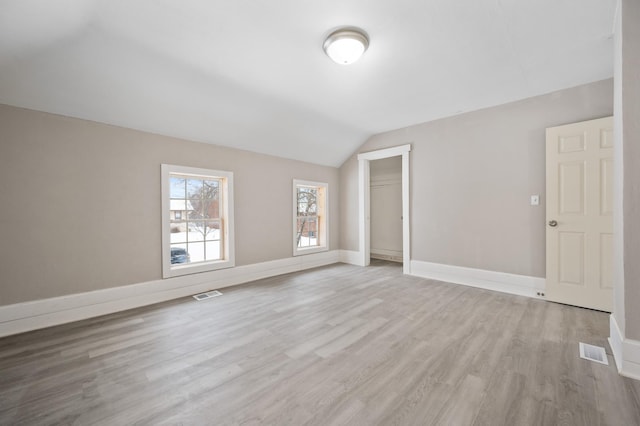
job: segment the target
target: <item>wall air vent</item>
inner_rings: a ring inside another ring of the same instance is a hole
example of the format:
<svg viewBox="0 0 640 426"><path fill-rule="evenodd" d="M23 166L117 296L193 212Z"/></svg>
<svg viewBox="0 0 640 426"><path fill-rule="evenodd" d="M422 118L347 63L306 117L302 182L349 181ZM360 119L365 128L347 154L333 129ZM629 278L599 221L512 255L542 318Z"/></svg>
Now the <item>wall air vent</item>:
<svg viewBox="0 0 640 426"><path fill-rule="evenodd" d="M217 297L222 295L222 293L216 290L212 291L194 295L192 297L198 301L206 300L212 298Z"/></svg>
<svg viewBox="0 0 640 426"><path fill-rule="evenodd" d="M608 365L608 361L606 353L603 347L596 346L579 342L579 348L580 356L581 358L596 362L603 364Z"/></svg>

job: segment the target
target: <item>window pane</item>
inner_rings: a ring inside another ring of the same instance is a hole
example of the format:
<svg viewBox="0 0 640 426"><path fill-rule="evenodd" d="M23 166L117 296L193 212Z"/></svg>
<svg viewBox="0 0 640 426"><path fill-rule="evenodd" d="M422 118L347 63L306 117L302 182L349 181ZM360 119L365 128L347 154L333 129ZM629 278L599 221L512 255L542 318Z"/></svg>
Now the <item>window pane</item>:
<svg viewBox="0 0 640 426"><path fill-rule="evenodd" d="M299 202L297 211L299 216L303 215L307 212L308 208L308 207L307 203Z"/></svg>
<svg viewBox="0 0 640 426"><path fill-rule="evenodd" d="M199 241L204 241L207 230L206 223L203 221L188 221L188 242Z"/></svg>
<svg viewBox="0 0 640 426"><path fill-rule="evenodd" d="M191 219L220 219L220 203L218 199L206 198L199 198L191 200L191 205L193 209L191 213Z"/></svg>
<svg viewBox="0 0 640 426"><path fill-rule="evenodd" d="M219 195L220 181L218 180L204 180L203 182L202 199L218 199Z"/></svg>
<svg viewBox="0 0 640 426"><path fill-rule="evenodd" d="M206 221L206 231L205 240L209 241L220 240L221 230L221 221Z"/></svg>
<svg viewBox="0 0 640 426"><path fill-rule="evenodd" d="M182 219L182 220L186 219L186 215L193 210L192 204L189 200L179 199L170 199L170 220L178 220Z"/></svg>
<svg viewBox="0 0 640 426"><path fill-rule="evenodd" d="M188 242L188 249L191 260L191 262L201 262L205 260L205 249L204 242L194 242L196 243Z"/></svg>
<svg viewBox="0 0 640 426"><path fill-rule="evenodd" d="M222 242L218 241L205 242L205 259L210 261L213 260L222 260L221 251L221 243Z"/></svg>
<svg viewBox="0 0 640 426"><path fill-rule="evenodd" d="M171 259L170 261L172 265L190 263L190 257L187 248L187 244L171 244Z"/></svg>
<svg viewBox="0 0 640 426"><path fill-rule="evenodd" d="M309 217L307 221L306 230L306 234L307 242L308 246L318 246L318 232L317 226L318 224L317 217Z"/></svg>
<svg viewBox="0 0 640 426"><path fill-rule="evenodd" d="M170 177L170 188L169 186L170 194L170 199L186 199L186 179L177 177Z"/></svg>
<svg viewBox="0 0 640 426"><path fill-rule="evenodd" d="M170 243L183 243L187 241L187 224L184 222L180 222L171 224L170 239Z"/></svg>
<svg viewBox="0 0 640 426"><path fill-rule="evenodd" d="M315 213L317 210L317 188L299 187L297 189L297 209L298 215L306 215L310 213Z"/></svg>
<svg viewBox="0 0 640 426"><path fill-rule="evenodd" d="M188 178L186 181L187 194L187 198L191 199L198 198L202 198L203 179L195 178Z"/></svg>
<svg viewBox="0 0 640 426"><path fill-rule="evenodd" d="M299 248L305 247L318 246L318 221L316 216L304 216L297 219L297 232L296 236Z"/></svg>

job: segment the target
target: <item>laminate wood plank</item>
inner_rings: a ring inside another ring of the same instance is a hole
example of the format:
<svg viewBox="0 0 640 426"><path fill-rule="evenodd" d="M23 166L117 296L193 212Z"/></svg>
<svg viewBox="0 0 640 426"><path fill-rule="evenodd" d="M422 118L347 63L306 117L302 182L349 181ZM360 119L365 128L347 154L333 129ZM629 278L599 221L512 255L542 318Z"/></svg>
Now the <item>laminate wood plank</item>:
<svg viewBox="0 0 640 426"><path fill-rule="evenodd" d="M210 410L215 406L215 416L221 423L228 422L232 424L240 424L244 420L233 420L238 418L245 419L263 415L260 410L252 408L273 401L274 387L283 386L285 378L294 378L310 367L316 362L317 358L306 357L299 360L292 360L285 356L267 357L268 364L262 365L258 364L252 369L245 368L245 374L239 378L231 381L225 385L224 392L193 395L187 403L180 407L168 407L164 413L166 418L171 419L170 423L177 423L181 421L183 415L193 412Z"/></svg>
<svg viewBox="0 0 640 426"><path fill-rule="evenodd" d="M393 425L413 425L418 426L435 424L439 414L447 403L452 397L456 388L450 385L438 382L427 376L419 376L412 387L403 394L401 398L396 399L395 404L379 414L382 419L378 424ZM374 422L378 423L378 419Z"/></svg>
<svg viewBox="0 0 640 426"><path fill-rule="evenodd" d="M300 308L321 300L328 298L328 296L334 295L336 291L326 291L326 292L308 297L302 298L294 297L287 299L282 299L280 302L278 307L273 310L277 313L280 313Z"/></svg>
<svg viewBox="0 0 640 426"><path fill-rule="evenodd" d="M147 370L145 374L148 380L152 382L162 377L181 371L185 369L204 362L209 361L214 358L238 347L252 342L258 339L267 337L270 334L265 330L258 330L246 335L233 339L229 340L208 350L202 350L181 358L180 360L160 365Z"/></svg>
<svg viewBox="0 0 640 426"><path fill-rule="evenodd" d="M358 318L352 318L352 320L339 326L335 326L321 333L286 351L285 354L293 358L299 358L321 347L350 332L355 328L363 324L365 320Z"/></svg>
<svg viewBox="0 0 640 426"><path fill-rule="evenodd" d="M617 374L615 367L593 363L578 358L578 341L607 346L608 314L405 275L398 264L375 260L368 268L338 264L266 279L222 290L224 296L200 302L187 298L0 339L0 425L88 424L156 424L397 425L467 424L484 425L575 424L640 425L639 386Z"/></svg>
<svg viewBox="0 0 640 426"><path fill-rule="evenodd" d="M436 420L436 425L467 425L472 424L477 414L480 403L484 397L486 389L486 384L482 379L470 375L465 377L455 390L441 410Z"/></svg>
<svg viewBox="0 0 640 426"><path fill-rule="evenodd" d="M318 423L319 422L314 421L307 424L324 424L330 426L340 426L353 424L355 421L354 417L357 413L361 412L365 405L360 400L356 398L348 399L348 402L345 407L344 407L333 415L328 415Z"/></svg>
<svg viewBox="0 0 640 426"><path fill-rule="evenodd" d="M336 353L345 349L359 340L362 339L379 328L383 325L388 322L388 319L379 317L359 326L317 349L315 353L321 357L326 358Z"/></svg>
<svg viewBox="0 0 640 426"><path fill-rule="evenodd" d="M384 301L378 298L375 298L368 300L364 303L358 305L335 317L328 319L327 323L334 326L346 321L374 307L383 302Z"/></svg>
<svg viewBox="0 0 640 426"><path fill-rule="evenodd" d="M378 356L369 358L363 366L360 358L354 357L348 353L342 353L333 360L336 365L335 372L321 383L302 396L304 405L308 407L309 411L316 413L315 418L319 421L330 413L338 410L356 395L363 403L368 404L378 396L391 392L395 393L400 392L400 388L392 385L393 380L399 377L412 377L415 371L411 362L412 357L400 358L400 353L418 355L425 347L426 343L416 340L411 340L404 343L401 347L385 352L377 352Z"/></svg>
<svg viewBox="0 0 640 426"><path fill-rule="evenodd" d="M540 422L526 416L533 413L529 412L526 408L529 403L525 394L525 386L527 379L524 375L500 368L493 376L486 390L485 397L482 402L480 410L474 421L474 425L493 425L498 424L502 425L531 424Z"/></svg>

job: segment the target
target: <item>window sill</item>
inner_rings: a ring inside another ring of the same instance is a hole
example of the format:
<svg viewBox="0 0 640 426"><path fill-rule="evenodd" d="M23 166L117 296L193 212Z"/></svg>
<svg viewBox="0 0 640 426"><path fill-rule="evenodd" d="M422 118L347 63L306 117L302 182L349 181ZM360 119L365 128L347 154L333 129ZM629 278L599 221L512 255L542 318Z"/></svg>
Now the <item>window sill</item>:
<svg viewBox="0 0 640 426"><path fill-rule="evenodd" d="M328 251L328 247L326 246L318 246L320 247L300 248L294 248L293 256L298 256Z"/></svg>
<svg viewBox="0 0 640 426"><path fill-rule="evenodd" d="M235 267L235 263L229 260L223 260L221 261L204 262L195 264L186 264L171 267L168 271L164 271L163 278L169 278L200 273Z"/></svg>

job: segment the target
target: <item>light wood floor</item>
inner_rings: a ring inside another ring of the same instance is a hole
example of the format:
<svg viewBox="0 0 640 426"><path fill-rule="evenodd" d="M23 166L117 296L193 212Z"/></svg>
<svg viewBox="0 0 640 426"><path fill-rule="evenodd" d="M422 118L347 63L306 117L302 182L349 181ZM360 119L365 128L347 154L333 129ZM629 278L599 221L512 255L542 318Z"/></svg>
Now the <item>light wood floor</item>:
<svg viewBox="0 0 640 426"><path fill-rule="evenodd" d="M165 424L386 425L460 425L640 425L640 408L636 386L616 373L611 356L609 367L578 358L578 341L607 346L608 314L456 285L402 276L399 265L377 261L367 269L341 264L268 279L224 290L222 297L199 302L189 298L7 338L0 339L0 424L69 424L90 425Z"/></svg>

